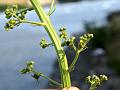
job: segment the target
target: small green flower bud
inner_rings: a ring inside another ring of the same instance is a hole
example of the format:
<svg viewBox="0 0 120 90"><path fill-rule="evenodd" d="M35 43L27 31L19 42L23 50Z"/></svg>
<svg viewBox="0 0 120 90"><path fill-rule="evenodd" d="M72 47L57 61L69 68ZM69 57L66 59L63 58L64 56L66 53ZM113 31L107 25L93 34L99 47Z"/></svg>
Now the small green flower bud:
<svg viewBox="0 0 120 90"><path fill-rule="evenodd" d="M94 76L93 74L92 79L97 80L98 78L95 74Z"/></svg>
<svg viewBox="0 0 120 90"><path fill-rule="evenodd" d="M49 42L48 44L47 41L44 39L43 38L40 42L40 46L43 48L45 48L49 46Z"/></svg>
<svg viewBox="0 0 120 90"><path fill-rule="evenodd" d="M14 27L14 25L10 25L10 29L13 29Z"/></svg>
<svg viewBox="0 0 120 90"><path fill-rule="evenodd" d="M70 46L73 45L74 41L75 41L75 37L71 37L71 38L67 40L66 45Z"/></svg>
<svg viewBox="0 0 120 90"><path fill-rule="evenodd" d="M23 20L25 19L25 16L27 12L25 11L26 12L21 12L19 18Z"/></svg>
<svg viewBox="0 0 120 90"><path fill-rule="evenodd" d="M84 40L84 37L82 36L81 35L80 40Z"/></svg>
<svg viewBox="0 0 120 90"><path fill-rule="evenodd" d="M10 13L11 13L15 12L14 11L12 7L10 9L9 7Z"/></svg>
<svg viewBox="0 0 120 90"><path fill-rule="evenodd" d="M91 40L89 39L93 38L93 34L88 34L90 33L86 34L80 37L80 40L78 45L78 49L84 48L84 50L85 50L87 46L85 45Z"/></svg>
<svg viewBox="0 0 120 90"><path fill-rule="evenodd" d="M18 6L16 5L12 5L13 10L15 13L18 9Z"/></svg>
<svg viewBox="0 0 120 90"><path fill-rule="evenodd" d="M4 27L6 31L9 31L10 27L9 29L9 24L7 22L6 25Z"/></svg>
<svg viewBox="0 0 120 90"><path fill-rule="evenodd" d="M66 42L67 47L68 46L72 45L71 44L69 40Z"/></svg>
<svg viewBox="0 0 120 90"><path fill-rule="evenodd" d="M66 32L62 32L62 34L60 34L60 38L68 39L67 38L68 36Z"/></svg>
<svg viewBox="0 0 120 90"><path fill-rule="evenodd" d="M6 15L10 14L10 10L8 9L6 9L5 12Z"/></svg>
<svg viewBox="0 0 120 90"><path fill-rule="evenodd" d="M93 38L94 37L93 34L88 34L89 39L90 38Z"/></svg>
<svg viewBox="0 0 120 90"><path fill-rule="evenodd" d="M32 75L33 78L37 80L40 78L41 74L42 73L34 73L36 74Z"/></svg>
<svg viewBox="0 0 120 90"><path fill-rule="evenodd" d="M103 80L101 81L108 80L108 77L105 75L100 75L100 79Z"/></svg>
<svg viewBox="0 0 120 90"><path fill-rule="evenodd" d="M78 44L82 47L84 47L84 43L86 43L82 40L80 40L80 44Z"/></svg>
<svg viewBox="0 0 120 90"><path fill-rule="evenodd" d="M13 29L14 28L16 24L16 20L12 19L9 21L8 21L4 27L7 32L9 29Z"/></svg>
<svg viewBox="0 0 120 90"><path fill-rule="evenodd" d="M9 19L13 16L12 15L9 9L6 9L5 12L6 18Z"/></svg>
<svg viewBox="0 0 120 90"><path fill-rule="evenodd" d="M12 25L15 25L16 24L16 20L12 19L8 22Z"/></svg>
<svg viewBox="0 0 120 90"><path fill-rule="evenodd" d="M20 72L23 74L29 73L33 72L33 67L35 66L33 66L35 62L33 61L29 61L25 64L27 64L26 68L22 69Z"/></svg>
<svg viewBox="0 0 120 90"><path fill-rule="evenodd" d="M26 74L30 72L31 71L27 68L20 70L21 74Z"/></svg>
<svg viewBox="0 0 120 90"><path fill-rule="evenodd" d="M66 40L68 37L67 33L66 32L66 28L60 28L59 32L60 31L61 32L60 36L61 40L62 38Z"/></svg>
<svg viewBox="0 0 120 90"><path fill-rule="evenodd" d="M34 61L30 61L28 62L27 63L27 67L31 68L35 67L33 66L35 62Z"/></svg>
<svg viewBox="0 0 120 90"><path fill-rule="evenodd" d="M89 77L86 77L86 81L90 83L91 81L91 76L87 76Z"/></svg>
<svg viewBox="0 0 120 90"><path fill-rule="evenodd" d="M62 32L66 30L66 28L64 26L62 29L61 27L59 31Z"/></svg>

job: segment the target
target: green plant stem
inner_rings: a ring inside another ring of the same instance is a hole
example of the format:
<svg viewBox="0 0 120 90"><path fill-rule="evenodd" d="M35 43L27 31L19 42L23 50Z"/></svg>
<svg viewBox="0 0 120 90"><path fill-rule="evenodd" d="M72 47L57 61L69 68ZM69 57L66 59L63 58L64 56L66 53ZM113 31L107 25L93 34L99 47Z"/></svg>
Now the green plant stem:
<svg viewBox="0 0 120 90"><path fill-rule="evenodd" d="M45 23L36 22L24 20L20 20L20 22L25 23L27 23L39 26L45 26L47 24Z"/></svg>
<svg viewBox="0 0 120 90"><path fill-rule="evenodd" d="M72 43L72 47L76 52L77 49L75 45L73 44Z"/></svg>
<svg viewBox="0 0 120 90"><path fill-rule="evenodd" d="M48 13L49 17L56 9L54 4L56 2L53 0L52 1L52 5L51 3L50 9Z"/></svg>
<svg viewBox="0 0 120 90"><path fill-rule="evenodd" d="M57 86L61 87L61 84L55 81L47 76L46 77L43 73L41 76L46 79L48 80L53 84Z"/></svg>
<svg viewBox="0 0 120 90"><path fill-rule="evenodd" d="M61 87L61 84L50 78L42 73L38 72L36 72L33 68L32 71L34 73L39 73L40 75L40 77L42 77L46 79L52 83L53 84L57 86Z"/></svg>
<svg viewBox="0 0 120 90"><path fill-rule="evenodd" d="M45 26L46 24L47 23L35 22L26 20L22 20L15 14L12 15L17 18L20 23L27 23L40 26Z"/></svg>
<svg viewBox="0 0 120 90"><path fill-rule="evenodd" d="M53 27L48 15L47 15L40 4L39 0L30 0L30 1L34 8L36 12L39 17L39 19L43 22L47 24L44 26L44 27L48 34L51 39L52 43L53 42L58 58L58 59L60 71L61 80L62 88L66 87L70 87L71 86L70 75L68 71L68 64L66 56L64 51L62 47L61 48L61 43L59 38L56 33L54 27Z"/></svg>
<svg viewBox="0 0 120 90"><path fill-rule="evenodd" d="M71 72L73 69L78 59L80 53L86 49L85 45L86 47L86 45L89 41L89 40L83 45L84 46L79 49L77 48L76 50L76 47L73 46L73 48L75 48L76 52L75 58L73 60L70 66L69 67L68 72Z"/></svg>
<svg viewBox="0 0 120 90"><path fill-rule="evenodd" d="M69 67L68 71L71 72L73 69L78 59L79 55L82 50L78 50L77 48L76 53L76 54L73 60L73 61Z"/></svg>

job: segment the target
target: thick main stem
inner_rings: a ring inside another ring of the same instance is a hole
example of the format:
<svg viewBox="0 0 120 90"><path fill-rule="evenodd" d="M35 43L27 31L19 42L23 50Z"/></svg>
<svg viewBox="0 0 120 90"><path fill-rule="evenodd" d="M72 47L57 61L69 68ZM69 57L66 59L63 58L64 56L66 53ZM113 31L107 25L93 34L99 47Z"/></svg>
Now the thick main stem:
<svg viewBox="0 0 120 90"><path fill-rule="evenodd" d="M39 17L39 19L43 22L47 24L44 26L44 27L52 41L55 47L56 52L58 57L59 66L60 70L61 80L62 88L66 87L70 87L71 86L70 75L68 71L68 64L67 60L66 55L62 47L61 48L61 43L58 36L57 35L54 28L53 27L49 18L49 17L44 11L42 7L39 2L39 0L30 0L30 1L34 8L36 12Z"/></svg>

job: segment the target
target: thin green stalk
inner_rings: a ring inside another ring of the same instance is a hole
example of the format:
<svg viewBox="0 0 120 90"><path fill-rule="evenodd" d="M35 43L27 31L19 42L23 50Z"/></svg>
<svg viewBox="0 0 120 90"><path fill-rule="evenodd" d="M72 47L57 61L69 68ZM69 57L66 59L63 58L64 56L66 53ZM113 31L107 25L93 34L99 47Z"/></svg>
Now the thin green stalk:
<svg viewBox="0 0 120 90"><path fill-rule="evenodd" d="M61 84L48 77L43 74L41 76L46 79L48 80L53 84L57 86L62 87Z"/></svg>
<svg viewBox="0 0 120 90"><path fill-rule="evenodd" d="M62 47L61 48L61 43L59 38L56 33L54 28L50 20L48 15L47 15L43 9L44 8L40 5L39 0L30 0L31 4L32 4L34 9L35 9L36 12L39 17L39 19L43 22L47 24L44 26L44 27L48 34L51 39L51 41L52 41L56 51L58 58L59 65L60 71L61 80L62 88L66 87L70 87L71 86L70 75L68 71L68 64L66 56L64 51Z"/></svg>
<svg viewBox="0 0 120 90"><path fill-rule="evenodd" d="M46 24L47 23L35 22L26 20L22 20L15 14L12 15L17 18L20 23L27 23L40 26L45 26Z"/></svg>
<svg viewBox="0 0 120 90"><path fill-rule="evenodd" d="M76 46L73 44L72 43L72 47L74 50L75 52L77 50Z"/></svg>
<svg viewBox="0 0 120 90"><path fill-rule="evenodd" d="M78 59L79 55L81 51L77 49L76 52L76 54L73 61L69 67L68 71L71 72L73 69Z"/></svg>
<svg viewBox="0 0 120 90"><path fill-rule="evenodd" d="M52 5L51 3L50 9L48 13L49 16L54 12L56 8L54 4L55 2L56 1L52 0Z"/></svg>
<svg viewBox="0 0 120 90"><path fill-rule="evenodd" d="M80 53L86 49L87 48L86 45L89 41L90 39L89 37L88 40L84 42L84 45L83 43L82 47L76 49L76 47L74 46L72 47L76 50L76 54L70 66L69 67L68 72L71 72L73 69L78 59ZM80 42L79 41L79 43L80 43Z"/></svg>
<svg viewBox="0 0 120 90"><path fill-rule="evenodd" d="M26 8L24 9L23 9L17 12L17 14L21 14L19 13L30 11L34 9L32 8Z"/></svg>
<svg viewBox="0 0 120 90"><path fill-rule="evenodd" d="M20 22L25 23L27 23L40 26L45 26L47 24L45 23L36 22L24 20L20 20Z"/></svg>
<svg viewBox="0 0 120 90"><path fill-rule="evenodd" d="M39 74L39 77L42 77L46 79L52 83L53 84L57 86L61 87L61 84L50 78L42 73L37 72L34 70L31 71L35 74Z"/></svg>

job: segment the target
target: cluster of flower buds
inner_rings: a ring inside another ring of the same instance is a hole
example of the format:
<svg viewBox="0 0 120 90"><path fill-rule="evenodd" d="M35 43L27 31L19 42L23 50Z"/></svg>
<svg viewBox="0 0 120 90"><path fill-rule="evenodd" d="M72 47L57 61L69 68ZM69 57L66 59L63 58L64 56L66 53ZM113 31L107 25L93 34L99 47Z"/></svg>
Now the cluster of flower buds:
<svg viewBox="0 0 120 90"><path fill-rule="evenodd" d="M68 37L67 33L66 32L66 28L60 28L59 32L60 31L61 32L60 37L61 39L65 39L65 41Z"/></svg>
<svg viewBox="0 0 120 90"><path fill-rule="evenodd" d="M6 18L9 19L13 16L13 18L15 13L16 15L18 8L18 6L17 5L13 5L9 7L8 7L5 11Z"/></svg>
<svg viewBox="0 0 120 90"><path fill-rule="evenodd" d="M17 5L13 5L9 7L5 10L5 12L6 18L9 19L13 17L15 17L13 16L17 13L18 7ZM16 23L17 23L15 19L13 19L9 20L6 24L5 27L4 27L7 32L9 29L13 29L15 27Z"/></svg>
<svg viewBox="0 0 120 90"><path fill-rule="evenodd" d="M87 48L86 45L93 37L93 34L88 34L90 33L86 34L80 37L80 40L78 45L78 49L84 48L85 50Z"/></svg>
<svg viewBox="0 0 120 90"><path fill-rule="evenodd" d="M105 75L100 75L100 77L99 77L102 83L104 80L108 80L108 77Z"/></svg>
<svg viewBox="0 0 120 90"><path fill-rule="evenodd" d="M72 37L67 40L63 42L61 46L66 46L64 45L71 46L74 44L75 38L76 37Z"/></svg>
<svg viewBox="0 0 120 90"><path fill-rule="evenodd" d="M15 14L22 20L26 19L25 18L26 13L27 15L27 11L21 11L23 12L19 12Z"/></svg>
<svg viewBox="0 0 120 90"><path fill-rule="evenodd" d="M31 61L27 62L26 68L25 68L20 71L22 75L23 74L30 73L33 71L35 61L34 63L34 61Z"/></svg>
<svg viewBox="0 0 120 90"><path fill-rule="evenodd" d="M25 14L26 16L27 11L20 11L22 12L18 11L18 6L17 5L13 5L9 7L5 10L5 12L6 18L9 19L10 19L6 24L4 28L5 28L6 32L7 31L14 28L15 26L19 26L21 22L20 21L20 20L24 20L25 18Z"/></svg>
<svg viewBox="0 0 120 90"><path fill-rule="evenodd" d="M97 86L100 86L102 82L108 80L107 76L103 75L100 75L99 77L95 75L91 76L88 76L86 79L86 80L89 84L90 82L91 88L97 88Z"/></svg>
<svg viewBox="0 0 120 90"><path fill-rule="evenodd" d="M32 73L33 74L32 77L37 80L38 80L41 75L42 77L42 73L34 71L34 63L36 62L32 61L30 61L26 63L26 68L25 68L20 71L22 75L23 74Z"/></svg>
<svg viewBox="0 0 120 90"><path fill-rule="evenodd" d="M48 47L50 45L45 39L41 39L40 44L41 47L44 48Z"/></svg>
<svg viewBox="0 0 120 90"><path fill-rule="evenodd" d="M73 45L75 40L75 37L73 37L69 38L66 42L66 45L69 46Z"/></svg>
<svg viewBox="0 0 120 90"><path fill-rule="evenodd" d="M42 76L42 73L36 72L31 76L35 79L37 80L41 77L39 76Z"/></svg>
<svg viewBox="0 0 120 90"><path fill-rule="evenodd" d="M5 27L4 27L7 32L9 29L13 29L14 28L16 24L16 20L14 19L12 19L6 23Z"/></svg>

